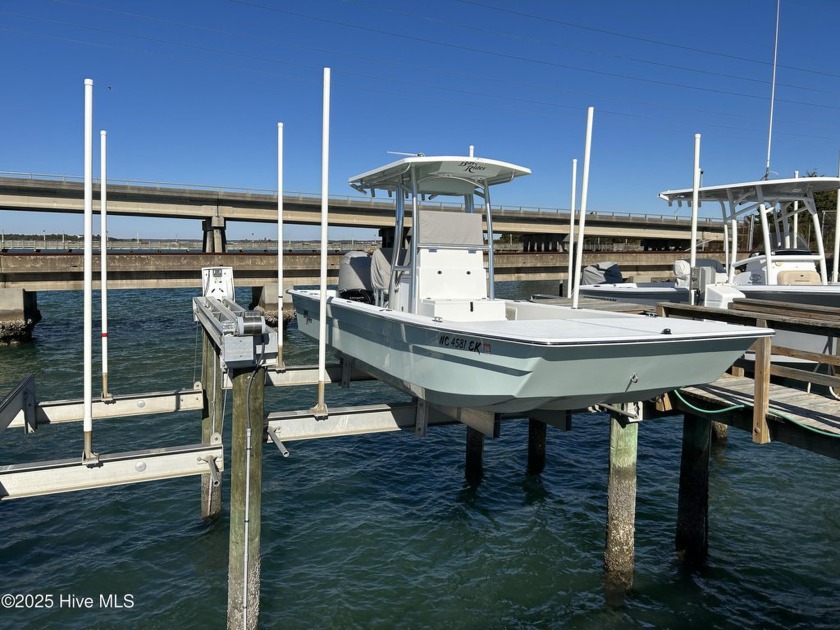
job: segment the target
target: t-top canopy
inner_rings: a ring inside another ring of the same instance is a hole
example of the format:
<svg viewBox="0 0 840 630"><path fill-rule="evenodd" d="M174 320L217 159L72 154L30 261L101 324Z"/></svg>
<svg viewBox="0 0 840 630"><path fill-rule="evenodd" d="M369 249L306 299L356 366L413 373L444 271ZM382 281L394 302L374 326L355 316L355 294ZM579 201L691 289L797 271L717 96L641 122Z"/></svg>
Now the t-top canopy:
<svg viewBox="0 0 840 630"><path fill-rule="evenodd" d="M416 182L416 193L430 195L460 195L471 194L477 186L493 185L510 181L519 176L530 174L530 169L504 162L484 158L449 156L418 156L405 158L350 178L348 183L355 189L365 192L375 189L391 191L401 188L407 191L412 191L412 173Z"/></svg>
<svg viewBox="0 0 840 630"><path fill-rule="evenodd" d="M840 189L840 177L804 177L799 178L768 180L704 187L699 188L699 199L701 203L706 201L717 202L724 204L732 202L736 205L764 203L770 205L780 202L803 200L812 197L814 193ZM689 189L671 190L660 193L659 197L671 204L684 202L691 206L693 190Z"/></svg>

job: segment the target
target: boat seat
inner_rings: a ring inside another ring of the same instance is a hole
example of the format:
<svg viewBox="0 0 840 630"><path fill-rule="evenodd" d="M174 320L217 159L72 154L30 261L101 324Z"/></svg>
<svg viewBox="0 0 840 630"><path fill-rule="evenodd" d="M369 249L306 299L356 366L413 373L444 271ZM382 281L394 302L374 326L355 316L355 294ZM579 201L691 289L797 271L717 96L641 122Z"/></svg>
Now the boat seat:
<svg viewBox="0 0 840 630"><path fill-rule="evenodd" d="M786 270L778 272L777 279L777 285L818 285L822 284L820 276L815 270Z"/></svg>
<svg viewBox="0 0 840 630"><path fill-rule="evenodd" d="M481 300L487 298L487 274L484 264L484 243L482 218L481 214L423 210L420 214L418 233L418 294L421 299L446 299Z"/></svg>

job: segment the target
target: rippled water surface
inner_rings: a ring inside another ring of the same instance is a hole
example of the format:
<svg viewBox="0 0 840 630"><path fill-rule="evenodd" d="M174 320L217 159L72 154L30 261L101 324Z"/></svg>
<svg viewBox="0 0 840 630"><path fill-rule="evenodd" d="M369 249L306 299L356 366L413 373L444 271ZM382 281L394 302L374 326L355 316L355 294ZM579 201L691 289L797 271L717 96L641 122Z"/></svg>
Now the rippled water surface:
<svg viewBox="0 0 840 630"><path fill-rule="evenodd" d="M485 477L478 487L467 486L463 476L465 432L462 427L434 428L424 440L408 432L292 443L288 459L266 446L263 476L261 628L834 628L840 626L840 463L782 445L754 446L747 434L731 429L728 444L713 449L710 485L710 560L704 569L687 571L673 553L682 422L679 417L645 422L639 432L635 584L625 599L606 599L602 581L609 427L605 415L575 415L571 433L549 428L546 471L538 477L526 475L527 423L504 423L501 439L485 441ZM49 609L0 609L0 628L223 628L227 618L228 511L212 522L199 519L199 480L184 479L0 503L0 593L53 594L55 604ZM200 338L191 318L190 290L109 292L110 388L116 394L186 388L199 378ZM0 348L0 388L5 392L26 374L35 373L40 401L81 397L81 293L56 292L37 295L44 316L32 344ZM96 422L94 448L104 453L199 442L200 412ZM41 428L34 436L7 429L0 441L0 464L81 456L82 428L76 424ZM362 383L347 391L329 388L328 405L396 399L380 384ZM315 402L314 388L267 392L266 410L307 408ZM314 347L291 327L285 353L287 363L314 362ZM100 595L116 594L124 608L100 606ZM514 285L503 288L508 294L551 289Z"/></svg>

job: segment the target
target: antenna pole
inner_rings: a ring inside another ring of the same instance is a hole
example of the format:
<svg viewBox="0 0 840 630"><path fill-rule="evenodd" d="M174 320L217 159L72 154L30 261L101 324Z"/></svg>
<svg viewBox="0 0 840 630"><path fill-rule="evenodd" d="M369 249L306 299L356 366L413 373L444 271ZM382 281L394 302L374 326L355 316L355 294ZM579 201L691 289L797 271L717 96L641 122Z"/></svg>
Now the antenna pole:
<svg viewBox="0 0 840 630"><path fill-rule="evenodd" d="M780 0L777 0L776 23L774 47L773 66L772 73L771 88L770 111L768 137L766 167L764 179L769 181L770 177L771 151L774 108L776 80L777 58L778 46L779 28Z"/></svg>

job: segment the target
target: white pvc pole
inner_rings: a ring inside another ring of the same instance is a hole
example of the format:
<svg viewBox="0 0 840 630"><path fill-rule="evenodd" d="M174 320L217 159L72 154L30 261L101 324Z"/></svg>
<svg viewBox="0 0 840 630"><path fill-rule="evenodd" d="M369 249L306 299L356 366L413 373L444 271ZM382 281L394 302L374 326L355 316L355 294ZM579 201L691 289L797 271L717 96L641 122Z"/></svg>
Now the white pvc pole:
<svg viewBox="0 0 840 630"><path fill-rule="evenodd" d="M111 397L108 386L108 325L107 302L107 206L106 177L107 169L106 165L107 135L106 130L100 130L100 168L101 172L100 185L100 253L101 319L102 367L102 398L107 399Z"/></svg>
<svg viewBox="0 0 840 630"><path fill-rule="evenodd" d="M793 236L793 240L792 244L788 242L787 246L796 248L798 245L798 216L799 202L795 201L794 203L792 224ZM795 169L794 174L794 178L799 178L799 171Z"/></svg>
<svg viewBox="0 0 840 630"><path fill-rule="evenodd" d="M320 280L319 337L319 351L318 366L319 370L318 391L318 400L312 412L317 416L324 416L328 414L325 402L325 394L326 372L325 368L326 354L326 330L327 270L328 258L327 254L328 242L328 176L329 154L329 115L330 93L330 68L324 68L323 77L323 114L322 137L322 170L321 193L321 233Z"/></svg>
<svg viewBox="0 0 840 630"><path fill-rule="evenodd" d="M569 244L568 263L567 278L567 285L568 290L566 295L568 298L573 289L574 267L574 257L575 217L576 195L577 165L577 159L572 159L572 166L571 194L570 209L570 222L568 242Z"/></svg>
<svg viewBox="0 0 840 630"><path fill-rule="evenodd" d="M573 299L573 308L578 308L579 291L581 276L586 211L587 209L589 172L592 131L594 112L594 107L589 107L587 113L587 121L583 169L580 214L580 218L578 226L578 242L576 255L575 276Z"/></svg>
<svg viewBox="0 0 840 630"><path fill-rule="evenodd" d="M692 203L691 230L690 269L693 270L696 266L697 240L698 217L700 174L700 152L701 134L697 133L694 136L694 153ZM696 291L692 288L689 293L690 303L693 306L696 302Z"/></svg>
<svg viewBox="0 0 840 630"><path fill-rule="evenodd" d="M278 354L277 365L279 369L284 368L283 355L283 303L284 299L283 282L283 123L279 122L277 126L278 140L278 162L277 179L278 193L277 216L277 271L278 293L277 316Z"/></svg>
<svg viewBox="0 0 840 630"><path fill-rule="evenodd" d="M84 84L85 101L84 106L84 207L83 308L83 422L84 443L83 462L97 459L92 451L92 253L92 199L93 195L92 178L92 136L93 116L92 112L93 88L93 79L85 79Z"/></svg>
<svg viewBox="0 0 840 630"><path fill-rule="evenodd" d="M832 274L832 282L834 283L838 282L838 259L840 259L840 190L837 190L837 196L835 222L834 244L833 251ZM838 167L838 177L840 177L840 164Z"/></svg>

